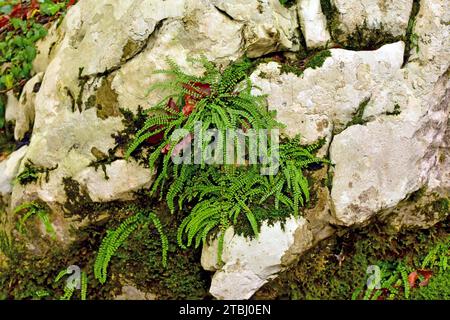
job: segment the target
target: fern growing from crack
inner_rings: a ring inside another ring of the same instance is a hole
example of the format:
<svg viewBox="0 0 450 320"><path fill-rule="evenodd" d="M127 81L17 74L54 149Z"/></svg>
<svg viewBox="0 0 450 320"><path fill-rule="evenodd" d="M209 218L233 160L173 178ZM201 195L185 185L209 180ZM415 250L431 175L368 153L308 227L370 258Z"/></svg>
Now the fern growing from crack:
<svg viewBox="0 0 450 320"><path fill-rule="evenodd" d="M82 301L87 300L88 277L85 271L80 271L80 279L73 279L67 282L64 288L64 294L60 298L60 300L71 300L76 289L80 289L80 298ZM60 271L54 281L54 283L58 283L60 281L66 276L72 274L74 271L69 268Z"/></svg>
<svg viewBox="0 0 450 320"><path fill-rule="evenodd" d="M166 76L167 80L153 85L149 91L158 90L168 93L163 99L148 111L148 117L143 125L137 132L126 153L127 158L134 154L144 144L151 152L148 158L148 164L150 168L158 167L158 174L151 188L151 196L159 194L160 198L165 200L170 211L183 210L189 203L193 205L179 227L177 236L178 244L183 248L203 245L214 231L220 231L219 246L219 258L222 250L225 231L229 226L235 224L241 216L245 218L256 236L259 232L259 222L252 211L252 206L272 200L277 208L283 206L291 209L295 217L300 214L299 208L309 202L309 183L302 171L311 165L327 163L313 154L324 144L319 143L306 147L301 147L299 138L284 141L278 151L269 143L268 147L271 152L279 151L281 155L281 171L272 178L260 175L261 165L250 165L245 162L237 166L229 165L210 165L206 167L203 155L200 163L195 162L195 152L191 153L188 163L174 164L171 157L178 154L184 145L190 145L197 129L196 124L201 123L201 130L216 129L219 134L216 142L219 149L218 156L226 164L228 159L227 140L225 133L229 130L241 130L244 134L251 130L264 130L279 129L283 127L267 109L266 97L252 95L253 86L248 76L252 64L246 59L236 62L222 71L204 57L193 61L205 71L202 76L187 75L173 60L166 61L170 68L155 72ZM208 142L205 138L199 145L201 152L206 152ZM173 133L180 128L185 134L174 137Z"/></svg>
<svg viewBox="0 0 450 320"><path fill-rule="evenodd" d="M107 271L110 261L117 251L133 233L137 228L143 225L145 226L150 223L154 224L160 235L162 250L163 254L162 261L164 268L167 264L168 240L165 234L161 223L159 219L155 214L151 212L146 215L146 214L139 212L123 221L115 230L108 230L106 236L102 241L94 266L94 274L96 279L103 285L107 279Z"/></svg>

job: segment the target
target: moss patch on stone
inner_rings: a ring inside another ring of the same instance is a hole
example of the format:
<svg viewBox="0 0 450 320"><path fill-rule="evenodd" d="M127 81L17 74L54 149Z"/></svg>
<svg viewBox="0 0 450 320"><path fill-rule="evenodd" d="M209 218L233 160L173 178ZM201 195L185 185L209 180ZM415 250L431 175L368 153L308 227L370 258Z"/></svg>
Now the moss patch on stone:
<svg viewBox="0 0 450 320"><path fill-rule="evenodd" d="M118 101L118 95L112 87L112 77L107 77L103 79L102 84L98 90L96 94L96 100L95 102L97 110L97 116L101 119L106 119L109 117L119 117L120 113Z"/></svg>
<svg viewBox="0 0 450 320"><path fill-rule="evenodd" d="M58 164L51 168L47 168L35 165L32 161L28 159L24 166L24 168L18 175L16 179L17 182L22 185L25 185L41 181L41 178L44 178L45 182L48 183L50 173L58 168Z"/></svg>

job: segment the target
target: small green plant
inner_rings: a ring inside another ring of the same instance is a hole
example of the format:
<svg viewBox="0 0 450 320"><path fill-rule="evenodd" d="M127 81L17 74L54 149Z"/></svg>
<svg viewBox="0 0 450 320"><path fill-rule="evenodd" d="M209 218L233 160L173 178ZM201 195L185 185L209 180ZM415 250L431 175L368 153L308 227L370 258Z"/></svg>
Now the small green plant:
<svg viewBox="0 0 450 320"><path fill-rule="evenodd" d="M330 50L323 50L315 55L307 62L306 67L306 68L310 68L315 69L322 67L326 59L332 56Z"/></svg>
<svg viewBox="0 0 450 320"><path fill-rule="evenodd" d="M81 271L80 275L80 279L75 279L72 281L67 282L64 288L64 294L60 298L60 300L71 300L75 291L79 285L80 293L80 297L82 301L88 300L87 299L88 277L85 271ZM72 274L74 272L69 268L60 271L54 281L54 283L60 283L61 279L68 275ZM78 280L79 284L77 282Z"/></svg>
<svg viewBox="0 0 450 320"><path fill-rule="evenodd" d="M368 288L364 291L364 287L356 289L351 297L354 301L362 296L364 300L376 300L381 299L394 300L400 295L409 300L412 294L412 289L416 288L416 282L420 275L423 279L419 287L426 287L435 272L436 276L447 274L448 260L450 252L450 241L447 240L436 244L427 254L423 259L418 270L404 262L394 263L381 262L377 265L380 266L380 289Z"/></svg>
<svg viewBox="0 0 450 320"><path fill-rule="evenodd" d="M28 202L30 203L25 203L15 208L14 213L17 214L24 212L26 213L21 217L20 216L17 226L20 233L25 233L25 225L28 220L33 216L37 216L44 225L47 233L54 239L56 238L56 233L48 217L47 210L42 206L36 202Z"/></svg>
<svg viewBox="0 0 450 320"><path fill-rule="evenodd" d="M448 260L450 253L450 238L449 241L440 243L435 246L427 255L422 262L421 267L423 269L430 269L439 268L440 272L443 272L447 271L448 265Z"/></svg>
<svg viewBox="0 0 450 320"><path fill-rule="evenodd" d="M161 241L163 255L162 260L163 266L166 267L167 265L168 239L164 233L162 225L158 217L152 212L145 214L138 212L121 223L117 229L113 230L108 230L106 236L103 240L96 259L94 267L94 274L96 279L103 285L107 279L107 271L111 258L115 255L117 251L123 244L139 226L146 226L150 223L153 223L159 232Z"/></svg>

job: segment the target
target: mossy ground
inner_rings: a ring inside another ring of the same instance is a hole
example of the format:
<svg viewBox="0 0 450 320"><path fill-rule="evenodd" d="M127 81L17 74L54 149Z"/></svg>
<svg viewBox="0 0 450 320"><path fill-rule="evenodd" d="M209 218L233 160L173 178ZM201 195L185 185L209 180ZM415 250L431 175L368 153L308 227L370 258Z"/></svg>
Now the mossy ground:
<svg viewBox="0 0 450 320"><path fill-rule="evenodd" d="M281 274L279 278L271 282L264 287L255 295L254 299L285 299L304 300L329 299L346 300L351 299L355 290L365 284L368 276L366 273L368 266L383 263L390 263L394 264L401 261L414 268L418 268L421 261L438 242L449 242L450 218L430 230L412 230L404 231L399 234L391 234L379 225L376 225L364 230L355 230L332 238L323 242L303 256L297 265ZM446 272L440 273L437 269L428 286L411 290L411 299L448 299L450 295L450 271L448 267ZM395 299L405 299L401 292Z"/></svg>
<svg viewBox="0 0 450 320"><path fill-rule="evenodd" d="M6 266L0 267L0 299L59 299L64 293L64 280L56 284L54 280L60 271L72 265L78 266L88 274L88 286L87 297L92 300L103 299L111 299L120 294L123 285L133 285L145 292L155 293L159 299L200 299L206 297L209 284L209 274L201 269L200 262L200 252L193 250L183 251L176 246L176 234L169 230L177 230L169 225L176 222L178 218L173 218L163 206L154 209L169 232L170 247L168 268L164 269L161 263L161 248L159 235L154 227L141 228L134 234L130 238L119 251L110 264L108 281L103 286L95 279L93 269L98 249L107 231L115 228L132 213L129 208L131 204L135 206L155 206L141 196L136 202L108 204L109 206L94 206L88 205L92 211L88 218L98 217L100 213L109 213L108 217L75 231L77 240L68 247L64 248L47 238L49 244L48 249L35 255L25 246L24 241L14 242L7 248L1 248L8 260ZM39 237L33 230L29 230L29 237ZM79 299L79 294L75 293L74 299ZM42 292L49 294L41 297Z"/></svg>

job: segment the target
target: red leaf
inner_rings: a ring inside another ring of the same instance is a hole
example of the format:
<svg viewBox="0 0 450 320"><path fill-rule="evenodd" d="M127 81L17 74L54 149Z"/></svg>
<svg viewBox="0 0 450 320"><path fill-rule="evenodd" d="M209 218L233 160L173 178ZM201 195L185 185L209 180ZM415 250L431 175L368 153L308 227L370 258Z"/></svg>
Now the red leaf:
<svg viewBox="0 0 450 320"><path fill-rule="evenodd" d="M10 14L10 17L19 18L25 18L27 14L27 8L22 7L22 4L16 4L18 5L14 6Z"/></svg>
<svg viewBox="0 0 450 320"><path fill-rule="evenodd" d="M418 272L422 277L423 275L424 279L423 281L419 283L419 286L424 287L422 286L427 286L433 274L433 272L429 270L418 270Z"/></svg>
<svg viewBox="0 0 450 320"><path fill-rule="evenodd" d="M166 154L170 151L171 145L169 144L167 144L161 151L162 154Z"/></svg>
<svg viewBox="0 0 450 320"><path fill-rule="evenodd" d="M188 115L192 114L193 110L195 109L195 105L187 103L183 108L183 114L186 116L190 116Z"/></svg>
<svg viewBox="0 0 450 320"><path fill-rule="evenodd" d="M4 17L0 17L0 28L2 28L7 25L8 25L10 19L9 16L2 16Z"/></svg>
<svg viewBox="0 0 450 320"><path fill-rule="evenodd" d="M168 107L173 110L177 112L179 112L179 109L175 102L173 98L170 98L169 102L168 103Z"/></svg>
<svg viewBox="0 0 450 320"><path fill-rule="evenodd" d="M207 96L211 95L211 88L209 84L199 83L201 82L195 82L197 83L189 84L183 84L183 87L187 90L191 92L193 92L203 97L207 97Z"/></svg>
<svg viewBox="0 0 450 320"><path fill-rule="evenodd" d="M161 143L164 138L164 132L160 132L152 136L147 139L147 142L152 145L156 145L160 143ZM162 127L164 126L159 125L161 126L155 126L151 128L150 127L150 131L153 131L164 128Z"/></svg>
<svg viewBox="0 0 450 320"><path fill-rule="evenodd" d="M410 288L414 288L416 287L416 283L418 276L418 275L417 271L413 271L415 272L410 273L408 277L408 280Z"/></svg>

